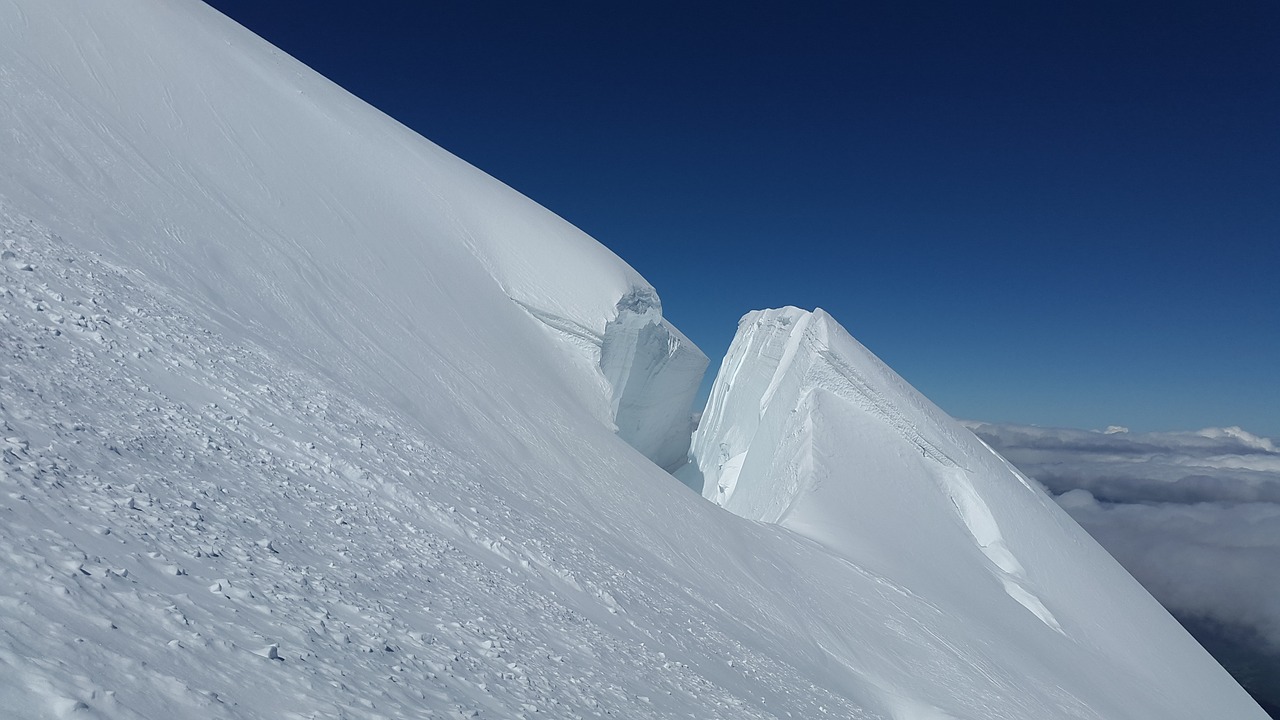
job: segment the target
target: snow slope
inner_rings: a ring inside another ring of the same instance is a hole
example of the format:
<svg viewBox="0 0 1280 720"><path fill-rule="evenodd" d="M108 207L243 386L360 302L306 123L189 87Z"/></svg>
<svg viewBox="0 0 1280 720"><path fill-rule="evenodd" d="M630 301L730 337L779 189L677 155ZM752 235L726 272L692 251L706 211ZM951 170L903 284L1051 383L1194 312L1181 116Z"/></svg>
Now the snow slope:
<svg viewBox="0 0 1280 720"><path fill-rule="evenodd" d="M945 581L835 551L781 526L749 522L700 500L661 469L683 449L681 397L691 394L706 359L660 316L656 293L633 269L564 221L407 130L194 0L0 0L0 706L14 717L1134 718L1263 717L1230 679L1090 543L1050 527L1044 548L1023 558L1034 591L1060 619L1062 633L1030 616L987 605L991 562L972 546L928 546ZM1097 566L1095 615L1059 611L1052 565L1032 567L1027 558ZM956 514L945 507L922 509L941 524ZM884 544L908 539L895 527Z"/></svg>
<svg viewBox="0 0 1280 720"><path fill-rule="evenodd" d="M652 298L654 333L670 341L666 366L647 357L635 367L671 367L680 374L663 382L680 386L692 401L706 356L661 319L656 293L632 268L573 226L389 119L217 14L185 3L104 4L7 2L0 5L6 36L0 54L6 101L0 109L0 151L7 169L0 192L63 233L83 236L86 249L102 251L168 287L188 288L205 311L261 342L284 342L315 360L317 369L357 389L377 382L378 395L417 415L425 411L424 367L459 359L450 347L423 358L422 335L488 342L479 362L524 346L533 325L513 317L526 313L540 320L566 358L539 352L531 359L551 365L539 371L613 425L613 394L622 395L628 378L610 376L617 389L610 388L600 367L601 347L625 297ZM669 426L687 417L690 409L634 402L627 407L670 413L637 423ZM471 327L477 318L518 328L511 342ZM685 453L641 436L664 464Z"/></svg>
<svg viewBox="0 0 1280 720"><path fill-rule="evenodd" d="M743 517L784 526L817 541L865 569L889 577L972 623L999 629L1005 643L1022 648L1043 663L1068 667L1090 661L1081 655L1099 651L1116 664L1146 669L1176 662L1189 677L1200 673L1201 651L1173 619L1043 492L971 433L927 400L850 336L826 312L784 308L745 315L716 380L691 450L705 497Z"/></svg>

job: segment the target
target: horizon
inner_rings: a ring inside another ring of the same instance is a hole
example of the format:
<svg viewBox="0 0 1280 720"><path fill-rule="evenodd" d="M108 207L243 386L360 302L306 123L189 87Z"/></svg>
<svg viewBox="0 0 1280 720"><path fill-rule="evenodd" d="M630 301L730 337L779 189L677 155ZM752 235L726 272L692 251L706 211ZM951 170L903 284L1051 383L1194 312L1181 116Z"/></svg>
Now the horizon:
<svg viewBox="0 0 1280 720"><path fill-rule="evenodd" d="M788 8L518 7L474 3L266 6L338 71L313 70L204 3L0 2L0 343L8 359L0 378L0 618L0 702L14 715L249 716L417 716L840 717L1143 717L1280 719L1280 443L1241 415L1271 419L1274 264L1270 111L1269 14L1121 8ZM676 325L712 352L745 307L788 305L743 316L696 427L690 414L707 361ZM323 71L379 86L418 132L327 79ZM1131 420L1196 428L1216 408L1221 428L1155 431ZM668 321L640 271L666 295Z"/></svg>
<svg viewBox="0 0 1280 720"><path fill-rule="evenodd" d="M542 8L471 4L405 6L211 0L209 4L404 124L580 227L631 264L659 290L667 317L712 358L711 376L744 313L767 306L822 307L924 394L957 418L1052 427L1162 431L1236 426L1260 435L1280 438L1280 331L1280 204L1280 62L1280 7L1256 1L1227 8L1135 3L1041 7L827 6L717 5L617 9L570 2Z"/></svg>

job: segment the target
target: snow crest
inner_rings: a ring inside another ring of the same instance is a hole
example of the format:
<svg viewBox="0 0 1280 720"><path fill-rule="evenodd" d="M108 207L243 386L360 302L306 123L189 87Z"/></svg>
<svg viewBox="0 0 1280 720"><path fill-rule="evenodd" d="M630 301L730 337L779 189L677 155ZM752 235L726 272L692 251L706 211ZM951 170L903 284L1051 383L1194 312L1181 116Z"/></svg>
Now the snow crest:
<svg viewBox="0 0 1280 720"><path fill-rule="evenodd" d="M920 523L920 508L932 505L953 519L967 542L985 557L987 567L1008 596L1053 630L1063 632L1058 620L1027 583L1024 567L1005 539L1000 521L978 486L985 481L980 462L993 455L849 336L826 312L787 308L750 313L742 320L691 447L703 480L703 496L743 517L789 526L839 550L865 546L862 527L847 525L860 507L895 514L905 505L898 527ZM866 504L881 491L894 502L885 509ZM831 429L848 426L852 432L831 434ZM1018 476L1023 490L1034 495L1030 485Z"/></svg>
<svg viewBox="0 0 1280 720"><path fill-rule="evenodd" d="M1004 628L1009 643L1057 646L1047 654L1072 653L1060 644L1111 648L1108 652L1133 652L1134 645L1122 649L1101 616L1132 630L1160 611L1131 578L1118 579L1120 569L1029 480L919 393L847 333L827 313L790 307L746 314L724 361L691 446L692 469L684 471L684 482L700 486L705 498L743 517L788 528L941 607L976 609ZM1109 576L1106 591L1099 585L1101 574Z"/></svg>
<svg viewBox="0 0 1280 720"><path fill-rule="evenodd" d="M123 12L112 4L88 6L60 1L0 3L0 195L64 236L83 238L95 250L165 286L185 289L228 326L256 341L299 349L336 378L368 391L370 377L379 377L377 394L421 417L434 417L440 408L427 389L443 356L456 355L458 337L493 338L484 358L539 339L545 351L524 353L520 361L546 365L565 395L586 408L606 427L615 427L614 392L598 365L607 327L634 297L658 297L642 276L607 248L571 224L387 117L201 4L140 5ZM681 383L700 384L681 363L639 362L637 368L660 375L635 383L623 377L632 414L660 411L681 417L622 417L661 463L674 452L652 437L667 422L686 435L689 407L678 413L667 400L640 397L645 386L668 393ZM695 363L701 352L681 336L679 357ZM506 329L510 318L526 327L492 336L475 328ZM481 359L466 375L481 378L493 364ZM444 347L427 348L434 336L448 338Z"/></svg>

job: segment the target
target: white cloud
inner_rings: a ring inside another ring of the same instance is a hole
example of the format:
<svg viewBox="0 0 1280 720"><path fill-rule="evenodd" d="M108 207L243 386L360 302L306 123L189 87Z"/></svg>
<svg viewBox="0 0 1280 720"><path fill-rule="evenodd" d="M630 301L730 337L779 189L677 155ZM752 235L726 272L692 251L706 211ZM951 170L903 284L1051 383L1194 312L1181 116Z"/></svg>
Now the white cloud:
<svg viewBox="0 0 1280 720"><path fill-rule="evenodd" d="M1059 497L1060 504L1174 614L1209 618L1224 624L1251 626L1274 652L1280 652L1280 504L1273 503L1119 504L1085 501L1087 491L1073 490Z"/></svg>
<svg viewBox="0 0 1280 720"><path fill-rule="evenodd" d="M1280 452L1274 441L1234 428L1168 433L1103 432L975 423L967 423L973 431L1022 470L1057 495L1079 487L1088 490L1100 500L1119 503L1280 502Z"/></svg>
<svg viewBox="0 0 1280 720"><path fill-rule="evenodd" d="M1170 612L1184 619L1206 620L1223 628L1244 629L1253 653L1271 660L1280 657L1280 452L1275 441L1233 428L1171 433L1132 433L1122 428L1093 431L972 423L966 424L987 443L1057 496L1057 502L1145 586ZM1260 697L1280 700L1280 680L1254 686Z"/></svg>

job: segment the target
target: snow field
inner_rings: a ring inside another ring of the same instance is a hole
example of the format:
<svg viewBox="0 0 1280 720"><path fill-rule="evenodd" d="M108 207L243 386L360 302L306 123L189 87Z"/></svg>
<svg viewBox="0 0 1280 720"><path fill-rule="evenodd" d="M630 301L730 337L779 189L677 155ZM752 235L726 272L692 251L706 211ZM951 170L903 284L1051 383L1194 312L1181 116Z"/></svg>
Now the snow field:
<svg viewBox="0 0 1280 720"><path fill-rule="evenodd" d="M279 717L978 718L1261 717L1241 691L1066 515L821 315L807 322L818 335L758 334L792 342L786 363L772 339L738 356L699 433L707 447L741 463L728 500L769 508L768 525L703 502L662 470L683 446L684 401L701 371L702 354L659 316L656 292L628 265L571 225L384 116L195 0L78 3L73 0L0 0L0 636L0 705L20 717ZM1005 590L1009 582L1038 600L1062 631Z"/></svg>
<svg viewBox="0 0 1280 720"><path fill-rule="evenodd" d="M522 499L484 490L486 471L273 360L258 348L230 344L129 274L57 239L37 225L5 212L2 336L6 360L0 402L4 434L0 550L6 581L0 591L5 623L0 635L0 700L20 718L95 712L107 717L387 716L428 717L533 715L662 717L700 705L713 717L766 717L680 661L681 656L704 664L707 651L679 652L718 633L698 617L682 617L679 635L625 622L631 603L658 606L670 588L646 587L610 559L594 559L560 529L520 512ZM788 675L748 648L739 648L737 666ZM721 636L715 654L737 643Z"/></svg>

